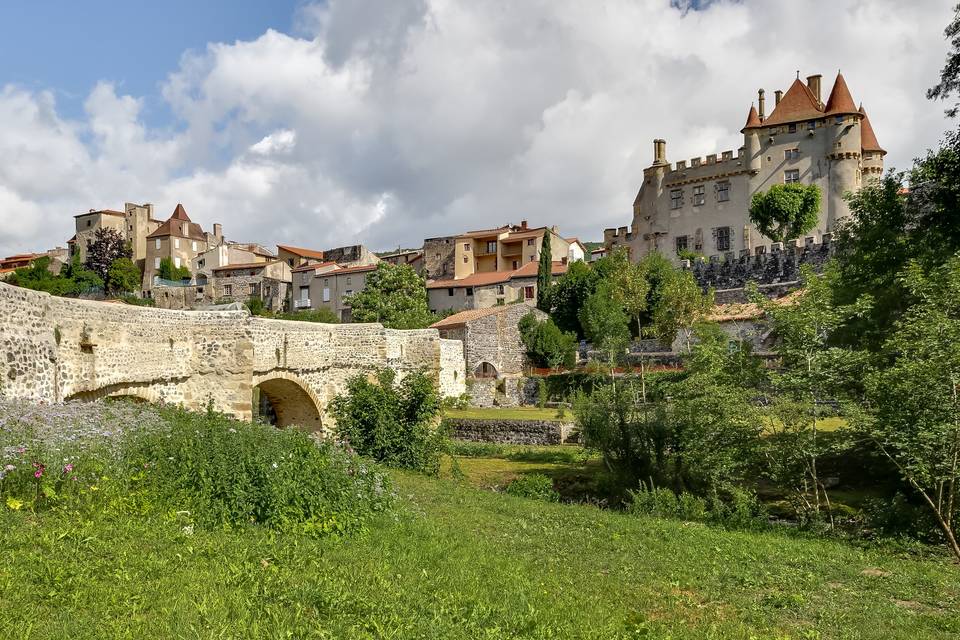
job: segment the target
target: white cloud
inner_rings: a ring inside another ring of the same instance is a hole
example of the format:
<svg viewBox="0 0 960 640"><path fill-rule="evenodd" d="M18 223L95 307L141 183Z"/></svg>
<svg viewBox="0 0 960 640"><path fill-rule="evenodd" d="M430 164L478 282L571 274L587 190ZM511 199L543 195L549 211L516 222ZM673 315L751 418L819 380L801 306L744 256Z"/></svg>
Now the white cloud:
<svg viewBox="0 0 960 640"><path fill-rule="evenodd" d="M737 148L743 142L739 132L758 87L786 89L799 67L801 74L823 73L825 94L841 67L855 98L865 103L890 165L905 167L953 124L942 119L942 105L926 101L923 91L936 80L947 46L940 34L952 15L948 5L932 0L902 3L895 0L715 1L700 11L677 9L668 0L587 2L548 0L504 4L495 0L334 0L300 9L295 35L268 30L256 40L209 45L203 53L186 55L164 84L163 95L178 118L177 126L153 131L141 121L142 98L119 95L107 81L92 88L82 122L60 117L50 93L7 87L0 90L0 182L0 254L47 247L70 237L73 214L88 208L119 207L124 200L153 201L164 216L180 201L201 224L223 221L228 238L323 247L360 240L375 248L417 245L423 237L524 219L588 239L598 239L604 227L627 224L643 168L651 161L651 139L664 136L672 160Z"/></svg>

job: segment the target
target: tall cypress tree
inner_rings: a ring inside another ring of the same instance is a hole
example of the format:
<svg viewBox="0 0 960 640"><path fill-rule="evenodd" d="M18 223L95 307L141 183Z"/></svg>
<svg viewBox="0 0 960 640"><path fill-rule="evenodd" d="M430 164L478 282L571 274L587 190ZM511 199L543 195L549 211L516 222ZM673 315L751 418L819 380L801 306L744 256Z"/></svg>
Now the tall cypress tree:
<svg viewBox="0 0 960 640"><path fill-rule="evenodd" d="M541 248L538 268L537 285L537 307L543 311L548 312L550 311L549 295L552 284L552 270L551 233L548 228L544 233Z"/></svg>

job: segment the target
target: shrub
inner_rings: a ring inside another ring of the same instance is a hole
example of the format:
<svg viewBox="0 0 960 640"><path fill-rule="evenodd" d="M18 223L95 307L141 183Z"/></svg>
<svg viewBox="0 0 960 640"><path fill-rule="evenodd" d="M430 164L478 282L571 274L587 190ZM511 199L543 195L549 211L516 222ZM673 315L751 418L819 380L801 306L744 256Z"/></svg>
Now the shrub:
<svg viewBox="0 0 960 640"><path fill-rule="evenodd" d="M133 470L143 468L144 482L164 500L180 510L187 510L195 523L210 527L229 527L252 523L280 530L293 530L315 535L345 535L361 530L374 513L385 509L391 504L385 478L367 463L333 443L317 443L306 433L295 430L279 430L264 425L239 422L217 414L198 414L169 409L164 412L170 419L170 431L139 438L133 443L128 458Z"/></svg>
<svg viewBox="0 0 960 640"><path fill-rule="evenodd" d="M547 386L545 381L542 377L537 379L537 407L541 409L545 408L548 399L548 395Z"/></svg>
<svg viewBox="0 0 960 640"><path fill-rule="evenodd" d="M524 474L513 480L505 488L506 493L514 496L542 500L550 502L559 502L560 498L559 493L554 489L553 480L544 474L536 473Z"/></svg>
<svg viewBox="0 0 960 640"><path fill-rule="evenodd" d="M713 523L734 528L753 528L767 525L767 513L754 494L741 489L732 490L726 499L721 499L717 495L710 501L688 492L677 494L665 488L629 490L629 502L626 509L628 513L681 520Z"/></svg>
<svg viewBox="0 0 960 640"><path fill-rule="evenodd" d="M471 397L468 393L463 393L455 397L447 397L442 400L443 409L464 410L468 409Z"/></svg>
<svg viewBox="0 0 960 640"><path fill-rule="evenodd" d="M391 466L413 469L434 474L439 471L440 458L447 447L446 431L436 425L441 409L441 401L433 381L422 372L409 373L399 384L395 384L395 373L391 370L381 370L375 382L362 375L354 376L347 381L347 393L336 397L330 404L330 409L337 422L338 435L359 453Z"/></svg>
<svg viewBox="0 0 960 640"><path fill-rule="evenodd" d="M562 332L550 318L540 322L532 311L526 315L518 322L518 328L527 351L528 355L537 366L553 368L563 367L570 368L576 364L576 351L577 343L576 334L569 332Z"/></svg>

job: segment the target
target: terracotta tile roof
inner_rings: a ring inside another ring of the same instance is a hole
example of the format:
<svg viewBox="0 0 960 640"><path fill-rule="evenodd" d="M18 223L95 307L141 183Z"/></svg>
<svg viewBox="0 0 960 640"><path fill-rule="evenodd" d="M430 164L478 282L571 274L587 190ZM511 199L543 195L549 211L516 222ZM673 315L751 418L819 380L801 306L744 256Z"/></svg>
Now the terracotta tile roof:
<svg viewBox="0 0 960 640"><path fill-rule="evenodd" d="M338 276L342 274L366 272L377 270L377 265L358 265L360 266L346 267L341 267L330 272L331 275L336 275Z"/></svg>
<svg viewBox="0 0 960 640"><path fill-rule="evenodd" d="M506 282L515 278L536 278L539 262L529 262L516 270L475 273L464 278L449 280L440 280L426 283L428 289L452 288L486 286ZM552 262L552 275L561 275L567 271L567 265L560 262Z"/></svg>
<svg viewBox="0 0 960 640"><path fill-rule="evenodd" d="M275 260L273 261L265 262L249 263L233 264L216 267L212 269L213 272L246 269L263 268L280 262Z"/></svg>
<svg viewBox="0 0 960 640"><path fill-rule="evenodd" d="M323 251L319 251L285 245L281 245L277 244L278 250L282 250L304 258L312 258L321 260L325 257Z"/></svg>
<svg viewBox="0 0 960 640"><path fill-rule="evenodd" d="M446 329L464 326L470 321L480 318L501 313L509 309L508 305L502 305L488 308L465 310L447 317L430 325L430 328L442 329Z"/></svg>
<svg viewBox="0 0 960 640"><path fill-rule="evenodd" d="M96 214L100 214L113 216L124 217L127 215L123 212L112 210L98 210L96 211L92 210L87 212L75 215L75 218Z"/></svg>
<svg viewBox="0 0 960 640"><path fill-rule="evenodd" d="M816 98L808 86L798 79L796 79L781 99L772 112L762 123L763 126L781 125L819 118L823 118L824 114L821 110Z"/></svg>
<svg viewBox="0 0 960 640"><path fill-rule="evenodd" d="M853 100L844 78L839 72L826 104L825 111L827 116L846 114L854 114L859 113Z"/></svg>
<svg viewBox="0 0 960 640"><path fill-rule="evenodd" d="M171 236L186 238L201 241L205 241L206 237L200 225L192 222L188 216L182 204L178 204L174 212L169 219L160 225L157 230L148 235L147 238L157 238ZM183 223L187 223L187 232L185 235L182 228Z"/></svg>
<svg viewBox="0 0 960 640"><path fill-rule="evenodd" d="M877 139L869 119L861 104L859 111L862 115L861 126L861 145L862 151L878 152L885 156L886 151L880 147Z"/></svg>
<svg viewBox="0 0 960 640"><path fill-rule="evenodd" d="M312 271L321 268L329 266L337 266L337 263L333 261L328 261L326 262L316 263L312 263L300 266L292 269L292 272L301 272Z"/></svg>
<svg viewBox="0 0 960 640"><path fill-rule="evenodd" d="M751 105L746 122L746 123L741 131L741 133L746 129L760 127L761 123L758 113L754 105Z"/></svg>

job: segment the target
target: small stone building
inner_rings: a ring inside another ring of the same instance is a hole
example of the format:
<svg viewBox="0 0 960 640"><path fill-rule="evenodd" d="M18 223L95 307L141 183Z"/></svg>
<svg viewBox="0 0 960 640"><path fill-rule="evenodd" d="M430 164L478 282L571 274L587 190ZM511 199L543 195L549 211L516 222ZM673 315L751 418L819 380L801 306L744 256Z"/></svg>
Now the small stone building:
<svg viewBox="0 0 960 640"><path fill-rule="evenodd" d="M518 323L523 316L532 312L540 319L546 318L546 314L525 304L512 304L483 309L468 310L450 316L431 325L440 332L441 338L461 340L464 346L468 391L472 397L472 403L477 406L504 405L520 405L524 381L524 367L527 362L526 349L520 337Z"/></svg>
<svg viewBox="0 0 960 640"><path fill-rule="evenodd" d="M291 284L291 270L288 264L279 260L274 260L269 262L262 262L224 266L213 269L213 277L209 284L212 289L213 299L218 302L235 301L244 302L252 298L257 298L263 301L265 308L272 311L284 311Z"/></svg>

